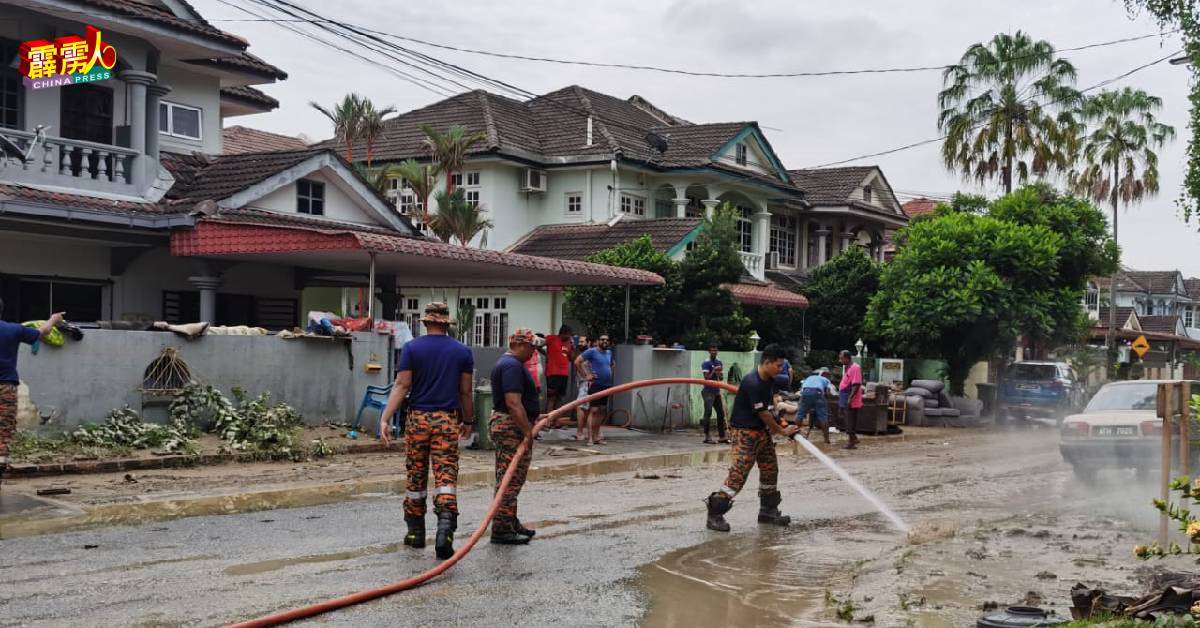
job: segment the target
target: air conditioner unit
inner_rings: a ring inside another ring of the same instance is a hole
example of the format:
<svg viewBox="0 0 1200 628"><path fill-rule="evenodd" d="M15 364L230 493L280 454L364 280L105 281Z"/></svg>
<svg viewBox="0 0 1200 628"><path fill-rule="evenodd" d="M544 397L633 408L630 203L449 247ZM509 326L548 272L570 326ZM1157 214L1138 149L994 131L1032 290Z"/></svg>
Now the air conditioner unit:
<svg viewBox="0 0 1200 628"><path fill-rule="evenodd" d="M779 268L780 262L780 255L778 251L774 251L767 253L765 260L765 270L775 270Z"/></svg>
<svg viewBox="0 0 1200 628"><path fill-rule="evenodd" d="M530 168L523 171L521 191L528 192L546 192L547 177L545 172Z"/></svg>

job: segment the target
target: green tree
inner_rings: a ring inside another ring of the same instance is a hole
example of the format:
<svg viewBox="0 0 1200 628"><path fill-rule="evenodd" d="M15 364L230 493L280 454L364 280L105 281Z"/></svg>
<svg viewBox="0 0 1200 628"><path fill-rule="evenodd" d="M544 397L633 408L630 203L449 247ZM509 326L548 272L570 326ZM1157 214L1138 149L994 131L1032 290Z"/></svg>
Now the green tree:
<svg viewBox="0 0 1200 628"><path fill-rule="evenodd" d="M839 350L852 348L857 339L864 336L864 322L871 299L880 286L880 267L860 247L853 247L814 271L805 286L806 295L810 302L807 320L811 335L813 349L826 350Z"/></svg>
<svg viewBox="0 0 1200 628"><path fill-rule="evenodd" d="M468 247L477 235L483 234L480 245L486 247L487 236L486 230L494 227L492 220L484 218L480 207L467 202L463 188L456 188L452 192L438 191L436 197L438 204L438 211L429 222L430 228L436 236L446 242L457 240L460 246Z"/></svg>
<svg viewBox="0 0 1200 628"><path fill-rule="evenodd" d="M895 350L911 356L939 357L947 362L952 393L961 395L967 374L975 363L1008 350L1022 330L1045 324L1054 318L1046 309L1062 304L1047 303L1062 238L1047 227L1022 225L988 216L960 213L950 213L915 222L897 234L901 245L894 260L884 268L879 287L868 308L867 329Z"/></svg>
<svg viewBox="0 0 1200 628"><path fill-rule="evenodd" d="M437 162L439 171L446 174L446 192L452 191L452 176L462 169L468 154L474 145L487 139L486 133L468 131L466 127L459 125L450 126L444 133L429 125L421 125L421 130L426 136L424 143Z"/></svg>
<svg viewBox="0 0 1200 628"><path fill-rule="evenodd" d="M383 133L385 125L384 117L396 112L396 108L391 106L378 110L369 99L363 98L360 102L360 117L358 139L364 140L365 146L367 167L371 168L374 144Z"/></svg>
<svg viewBox="0 0 1200 628"><path fill-rule="evenodd" d="M309 105L323 114L333 123L335 139L345 147L347 161L353 163L353 144L361 137L364 105L364 98L355 93L349 93L344 96L342 100L329 109L311 100Z"/></svg>
<svg viewBox="0 0 1200 628"><path fill-rule="evenodd" d="M630 288L630 337L647 333L659 339L666 339L657 335L656 322L679 316L678 298L680 281L678 264L656 249L649 236L644 236L609 249L595 252L586 259L590 262L651 271L664 278L666 284L658 286ZM565 292L565 309L567 317L579 321L590 336L609 334L617 343L624 338L625 288L620 286L586 286L568 288Z"/></svg>
<svg viewBox="0 0 1200 628"><path fill-rule="evenodd" d="M938 95L939 114L938 127L945 135L942 154L947 168L982 183L999 175L1005 193L1012 192L1014 177L1024 182L1031 174L1038 175L1066 167L1071 150L1069 129L1074 128L1069 113L1080 96L1074 88L1076 71L1072 64L1056 55L1054 47L1045 40L1034 41L1027 33L1018 31L1014 34L997 34L988 44L976 43L969 47L957 64L947 67L943 74L944 89Z"/></svg>
<svg viewBox="0 0 1200 628"><path fill-rule="evenodd" d="M1118 242L1118 208L1120 203L1130 204L1156 194L1159 189L1157 151L1175 136L1175 128L1157 121L1156 114L1161 108L1161 100L1142 91L1126 87L1118 91L1105 91L1087 99L1081 109L1079 118L1090 127L1082 142L1082 167L1070 175L1069 180L1074 191L1088 196L1099 203L1110 202L1113 240ZM1115 325L1116 308L1109 308L1110 316L1106 345L1112 348ZM1111 282L1110 303L1116 300L1116 282Z"/></svg>
<svg viewBox="0 0 1200 628"><path fill-rule="evenodd" d="M702 349L714 343L723 350L743 351L751 349L751 321L742 311L740 305L724 285L738 282L746 271L738 253L737 209L728 204L722 204L701 226L692 248L680 264L681 289L680 302L667 322L677 323L677 331L668 334L692 349ZM687 312L688 316L680 316L678 312Z"/></svg>
<svg viewBox="0 0 1200 628"><path fill-rule="evenodd" d="M422 215L422 224L429 224L430 218L428 213L429 201L436 187L436 179L438 172L438 164L422 164L411 158L390 167L386 170L388 177L397 177L403 179L421 201Z"/></svg>
<svg viewBox="0 0 1200 628"><path fill-rule="evenodd" d="M1192 0L1125 0L1125 5L1132 15L1142 8L1150 13L1163 29L1178 30L1184 43L1184 51L1190 67L1191 77L1189 96L1190 107L1189 114L1188 164L1182 191L1178 202L1185 222L1190 222L1191 218L1200 216L1200 4Z"/></svg>

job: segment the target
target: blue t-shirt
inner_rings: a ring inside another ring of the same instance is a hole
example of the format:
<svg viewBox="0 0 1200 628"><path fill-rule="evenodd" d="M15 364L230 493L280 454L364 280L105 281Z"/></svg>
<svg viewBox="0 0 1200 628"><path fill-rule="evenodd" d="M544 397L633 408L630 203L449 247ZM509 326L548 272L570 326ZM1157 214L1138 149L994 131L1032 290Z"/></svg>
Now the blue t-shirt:
<svg viewBox="0 0 1200 628"><path fill-rule="evenodd" d="M612 354L611 350L607 350L603 351L597 348L593 347L584 352L582 355L583 360L588 363L591 371L595 376L594 384L599 386L606 387L612 386Z"/></svg>
<svg viewBox="0 0 1200 628"><path fill-rule="evenodd" d="M450 336L442 335L424 335L404 344L397 371L412 371L412 385L409 404L410 409L426 411L460 409L459 387L460 377L463 373L472 374L474 368L473 355L470 349Z"/></svg>
<svg viewBox="0 0 1200 628"><path fill-rule="evenodd" d="M17 371L17 361L18 351L20 343L31 344L40 338L39 330L14 323L0 321L0 384L19 384L19 379Z"/></svg>
<svg viewBox="0 0 1200 628"><path fill-rule="evenodd" d="M785 389L790 385L790 379L791 367L790 362L785 358L782 369L775 379L776 385L778 388Z"/></svg>
<svg viewBox="0 0 1200 628"><path fill-rule="evenodd" d="M536 386L528 370L513 355L505 354L496 363L491 373L491 380L493 403L493 409L498 412L509 413L505 397L506 393L520 393L522 402L527 418L531 421L536 420L539 415L539 400Z"/></svg>
<svg viewBox="0 0 1200 628"><path fill-rule="evenodd" d="M824 392L830 384L829 380L818 374L812 374L804 379L801 385L802 390L815 389Z"/></svg>
<svg viewBox="0 0 1200 628"><path fill-rule="evenodd" d="M711 371L718 367L723 367L723 362L719 359L711 359L703 362L701 366L701 369L704 374L706 379L718 379L718 378L711 376Z"/></svg>

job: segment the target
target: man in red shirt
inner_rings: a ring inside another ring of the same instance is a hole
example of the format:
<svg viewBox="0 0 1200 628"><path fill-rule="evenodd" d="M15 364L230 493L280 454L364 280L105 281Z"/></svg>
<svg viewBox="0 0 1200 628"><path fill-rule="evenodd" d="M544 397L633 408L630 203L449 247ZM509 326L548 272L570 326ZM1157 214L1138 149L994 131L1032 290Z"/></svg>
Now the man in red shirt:
<svg viewBox="0 0 1200 628"><path fill-rule="evenodd" d="M545 350L547 361L545 370L547 383L546 404L544 412L548 413L559 407L561 401L566 395L570 378L570 365L575 356L574 345L572 339L573 330L568 326L562 325L559 330L558 335L546 338Z"/></svg>
<svg viewBox="0 0 1200 628"><path fill-rule="evenodd" d="M844 427L849 439L845 449L856 449L859 440L855 430L859 414L863 405L863 377L860 365L853 362L849 351L844 350L840 352L839 359L844 368L844 373L839 385L839 408L843 411Z"/></svg>

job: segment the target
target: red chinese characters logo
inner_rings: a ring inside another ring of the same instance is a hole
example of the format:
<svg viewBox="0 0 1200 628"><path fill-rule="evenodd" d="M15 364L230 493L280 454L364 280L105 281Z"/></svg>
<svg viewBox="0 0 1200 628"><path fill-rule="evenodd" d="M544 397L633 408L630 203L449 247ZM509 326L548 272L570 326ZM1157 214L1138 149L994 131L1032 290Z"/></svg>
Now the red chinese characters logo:
<svg viewBox="0 0 1200 628"><path fill-rule="evenodd" d="M29 79L46 79L61 76L88 76L98 70L105 71L110 70L116 65L117 55L114 47L103 42L101 31L91 26L85 26L85 37L73 36L60 37L52 41L46 40L36 40L24 42L19 49L21 73Z"/></svg>

